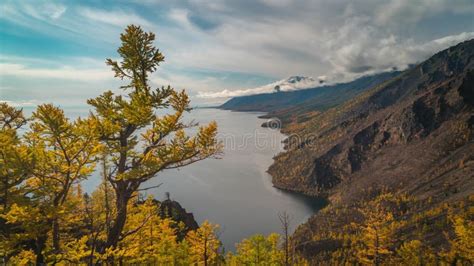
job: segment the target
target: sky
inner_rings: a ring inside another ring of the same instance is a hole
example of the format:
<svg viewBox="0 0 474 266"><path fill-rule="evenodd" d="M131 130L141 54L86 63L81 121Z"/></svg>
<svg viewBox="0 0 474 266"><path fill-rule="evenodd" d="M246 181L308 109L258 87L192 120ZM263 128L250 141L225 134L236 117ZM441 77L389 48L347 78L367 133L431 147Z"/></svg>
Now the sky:
<svg viewBox="0 0 474 266"><path fill-rule="evenodd" d="M151 77L152 86L170 85L179 90L186 89L194 105L214 104L225 101L231 95L296 75L324 79L328 83L344 82L358 77L395 68L401 69L426 59L434 53L465 40L474 38L474 2L470 0L307 0L214 0L152 0L40 1L3 0L0 4L0 101L6 101L17 106L33 106L47 101L63 106L79 106L106 90L117 90L121 83L104 63L106 58L118 59L119 35L128 24L135 24L155 33L157 37L155 44L165 56L165 61Z"/></svg>

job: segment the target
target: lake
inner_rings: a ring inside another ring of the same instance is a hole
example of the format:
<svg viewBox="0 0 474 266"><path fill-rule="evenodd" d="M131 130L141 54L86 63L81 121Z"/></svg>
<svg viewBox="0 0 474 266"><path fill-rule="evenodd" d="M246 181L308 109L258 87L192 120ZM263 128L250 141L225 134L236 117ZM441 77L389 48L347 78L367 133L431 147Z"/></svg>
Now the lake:
<svg viewBox="0 0 474 266"><path fill-rule="evenodd" d="M146 191L160 200L165 199L165 193L169 192L172 200L178 201L188 212L192 212L196 220L200 223L206 220L220 225L220 238L227 250L235 250L235 244L248 236L259 233L266 235L272 232L281 233L281 227L277 213L285 211L291 216L292 231L323 206L323 202L296 194L285 192L273 187L271 181L271 177L266 171L271 164L274 156L283 150L282 142L285 137L277 129L262 128L261 124L267 120L257 118L262 113L233 112L224 110L205 108L207 109L195 109L185 117L186 122L193 120L203 124L213 120L218 123L219 139L224 143L224 152L219 159L209 159L178 169L161 172L143 187L149 187L163 183L160 187ZM99 176L93 176L84 182L84 189L90 192L99 184L100 180ZM64 109L69 117L83 116L88 113L88 109Z"/></svg>

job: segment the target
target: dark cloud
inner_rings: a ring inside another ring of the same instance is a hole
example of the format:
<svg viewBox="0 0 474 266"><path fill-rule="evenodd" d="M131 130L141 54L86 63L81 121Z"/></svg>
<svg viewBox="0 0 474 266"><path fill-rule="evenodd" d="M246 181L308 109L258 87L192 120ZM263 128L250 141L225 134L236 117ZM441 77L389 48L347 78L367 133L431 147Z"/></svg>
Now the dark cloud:
<svg viewBox="0 0 474 266"><path fill-rule="evenodd" d="M191 23L202 30L212 30L218 27L219 25L220 24L216 22L208 19L207 18L202 16L198 16L192 13L188 16Z"/></svg>
<svg viewBox="0 0 474 266"><path fill-rule="evenodd" d="M354 65L356 66L349 67L348 70L349 71L353 73L363 73L373 69L373 67L368 65Z"/></svg>
<svg viewBox="0 0 474 266"><path fill-rule="evenodd" d="M328 64L332 66L330 72L346 72L346 76L391 68L402 68L408 64L421 60L437 50L427 49L425 53L418 47L435 48L433 45L425 45L431 41L445 37L474 31L474 6L470 0L440 0L435 2L427 0L414 1L402 0L377 1L365 0L354 2L349 0L331 1L314 0L308 1L269 0L252 1L248 0L238 1L227 0L217 1L189 1L181 2L182 7L189 8L192 19L200 28L225 31L219 32L218 36L234 35L231 45L244 49L254 49L257 54L265 55L265 59L285 60L276 63L291 65L289 62L306 66L307 72L317 71L314 75L331 74L320 72L320 69L328 69ZM446 48L438 45L436 49ZM310 68L310 64L319 65ZM282 75L275 72L274 75ZM208 21L211 16L212 22ZM469 34L464 37L469 38Z"/></svg>

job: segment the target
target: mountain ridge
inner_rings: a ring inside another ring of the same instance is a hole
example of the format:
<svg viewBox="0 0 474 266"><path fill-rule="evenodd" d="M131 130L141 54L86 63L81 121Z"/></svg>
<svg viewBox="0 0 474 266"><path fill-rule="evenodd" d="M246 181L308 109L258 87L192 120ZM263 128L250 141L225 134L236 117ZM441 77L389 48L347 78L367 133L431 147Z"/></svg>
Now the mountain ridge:
<svg viewBox="0 0 474 266"><path fill-rule="evenodd" d="M238 111L252 111L273 112L281 110L286 108L290 108L300 104L307 103L318 110L323 110L336 105L356 95L362 91L401 73L397 71L390 71L361 77L350 82L319 86L313 88L285 90L285 87L281 88L270 93L264 93L245 96L233 97L218 108L229 110ZM289 82L294 81L300 84L302 76L294 76L284 81ZM281 81L269 84L265 86L278 86ZM303 82L306 84L312 82Z"/></svg>
<svg viewBox="0 0 474 266"><path fill-rule="evenodd" d="M285 152L274 157L274 164L268 169L275 187L330 199L330 203L324 212L317 213L298 229L293 236L299 250L314 260L325 252L333 252L324 247L329 242L335 250L344 250L343 240L327 236L327 232L349 234L342 224L361 223L360 216L352 214L369 204L384 191L413 198L409 211L396 219L409 219L419 212L438 223L449 224L449 214L462 212L460 207L444 208L445 204L452 206L471 204L470 198L474 192L474 40L469 40L440 52L413 68L362 93L358 96L340 105L312 115L305 121L292 120L284 125L283 130L288 136ZM424 235L420 238L438 251L450 243L444 235ZM403 237L414 235L417 229L405 226L399 229ZM440 210L442 215L431 217L429 211ZM283 111L280 116L289 116Z"/></svg>

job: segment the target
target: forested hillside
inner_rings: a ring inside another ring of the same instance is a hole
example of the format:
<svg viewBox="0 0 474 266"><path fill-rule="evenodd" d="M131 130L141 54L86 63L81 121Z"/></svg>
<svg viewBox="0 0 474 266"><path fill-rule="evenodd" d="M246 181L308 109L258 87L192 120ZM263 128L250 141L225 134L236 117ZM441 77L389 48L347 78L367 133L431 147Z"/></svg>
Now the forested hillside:
<svg viewBox="0 0 474 266"><path fill-rule="evenodd" d="M438 53L423 63L337 107L312 115L308 120L301 122L297 121L284 125L284 132L288 134L286 152L276 156L274 165L269 168L275 186L311 195L330 198L331 204L298 229L294 236L297 246L308 258L330 260L336 263L363 261L374 263L389 262L397 256L404 256L411 252L419 255L418 263L422 260L429 264L448 259L467 264L473 259L472 235L473 231L474 157L473 135L474 125L474 40L470 40Z"/></svg>

